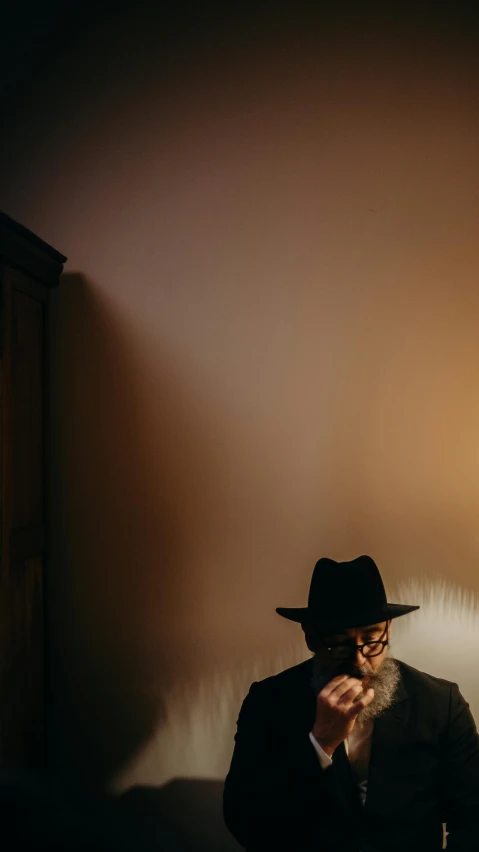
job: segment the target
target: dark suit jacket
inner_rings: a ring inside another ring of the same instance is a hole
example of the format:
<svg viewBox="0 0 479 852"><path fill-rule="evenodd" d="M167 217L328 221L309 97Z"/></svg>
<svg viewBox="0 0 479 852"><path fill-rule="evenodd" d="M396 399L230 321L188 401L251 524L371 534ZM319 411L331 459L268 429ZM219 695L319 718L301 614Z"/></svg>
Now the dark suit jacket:
<svg viewBox="0 0 479 852"><path fill-rule="evenodd" d="M401 676L394 704L375 721L372 743L366 804L362 807L343 743L335 750L332 767L323 770L309 737L315 715L315 696L311 687L312 659L253 685L241 708L230 771L225 782L224 813L226 824L239 843L250 852L288 851L299 852L435 852L442 849L442 822L447 823L449 852L479 852L479 739L473 717L457 685L421 672L399 661Z"/></svg>

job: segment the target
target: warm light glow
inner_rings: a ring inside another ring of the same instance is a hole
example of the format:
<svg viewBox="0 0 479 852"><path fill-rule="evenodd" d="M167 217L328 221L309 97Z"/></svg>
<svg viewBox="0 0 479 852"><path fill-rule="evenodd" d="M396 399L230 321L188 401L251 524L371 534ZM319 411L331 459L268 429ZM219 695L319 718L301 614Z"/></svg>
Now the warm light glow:
<svg viewBox="0 0 479 852"><path fill-rule="evenodd" d="M67 277L52 298L52 528L48 583L52 681L61 761L88 780L108 777L158 783L179 774L221 777L227 767L238 708L251 681L303 656L302 637L274 613L275 606L303 606L317 557L349 558L371 553L391 588L424 576L424 585L403 588L405 600L424 596L424 609L398 624L392 642L410 663L457 681L478 712L479 702L472 674L477 645L479 470L479 305L477 49L429 35L411 27L410 38L361 26L350 31L334 21L334 2L322 28L246 28L231 41L211 38L210 50L193 38L158 49L156 30L135 10L104 19L105 34L57 39L51 65L61 44L56 74L13 102L1 164L2 207L68 256Z"/></svg>

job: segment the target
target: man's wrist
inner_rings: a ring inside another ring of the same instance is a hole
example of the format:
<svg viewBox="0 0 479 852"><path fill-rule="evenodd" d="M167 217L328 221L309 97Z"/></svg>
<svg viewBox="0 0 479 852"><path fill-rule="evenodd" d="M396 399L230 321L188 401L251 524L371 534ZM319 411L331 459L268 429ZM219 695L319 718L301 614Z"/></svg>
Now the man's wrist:
<svg viewBox="0 0 479 852"><path fill-rule="evenodd" d="M334 754L335 748L329 744L324 742L321 738L315 735L313 730L312 734L315 740L321 748L328 756L332 758L333 754Z"/></svg>

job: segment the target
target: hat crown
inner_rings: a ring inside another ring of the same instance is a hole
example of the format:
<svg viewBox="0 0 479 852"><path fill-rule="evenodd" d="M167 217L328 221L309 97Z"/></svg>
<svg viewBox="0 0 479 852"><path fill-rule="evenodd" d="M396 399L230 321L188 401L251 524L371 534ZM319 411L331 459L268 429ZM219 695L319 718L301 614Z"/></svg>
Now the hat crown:
<svg viewBox="0 0 479 852"><path fill-rule="evenodd" d="M419 609L418 605L388 603L382 579L375 562L368 556L361 556L349 562L337 562L328 558L322 558L316 563L311 582L307 607L277 607L276 610L279 615L302 624L309 624L319 631L333 633L345 628L356 628L380 623L406 614Z"/></svg>
<svg viewBox="0 0 479 852"><path fill-rule="evenodd" d="M371 557L364 555L348 562L337 562L328 558L321 558L315 565L311 582L308 600L308 609L312 618L319 623L325 623L358 626L387 619L387 600L384 585L377 566ZM384 619L380 617L384 613Z"/></svg>

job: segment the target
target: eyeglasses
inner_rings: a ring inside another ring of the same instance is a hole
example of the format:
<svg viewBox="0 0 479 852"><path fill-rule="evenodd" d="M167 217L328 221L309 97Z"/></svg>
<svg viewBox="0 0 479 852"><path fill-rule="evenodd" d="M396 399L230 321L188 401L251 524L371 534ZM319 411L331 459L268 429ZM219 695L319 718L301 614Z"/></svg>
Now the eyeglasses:
<svg viewBox="0 0 479 852"><path fill-rule="evenodd" d="M327 643L321 640L327 651L336 659L348 659L355 654L358 649L365 658L377 656L381 654L384 649L389 643L388 639L384 640L376 640L358 645L353 642L341 643Z"/></svg>

